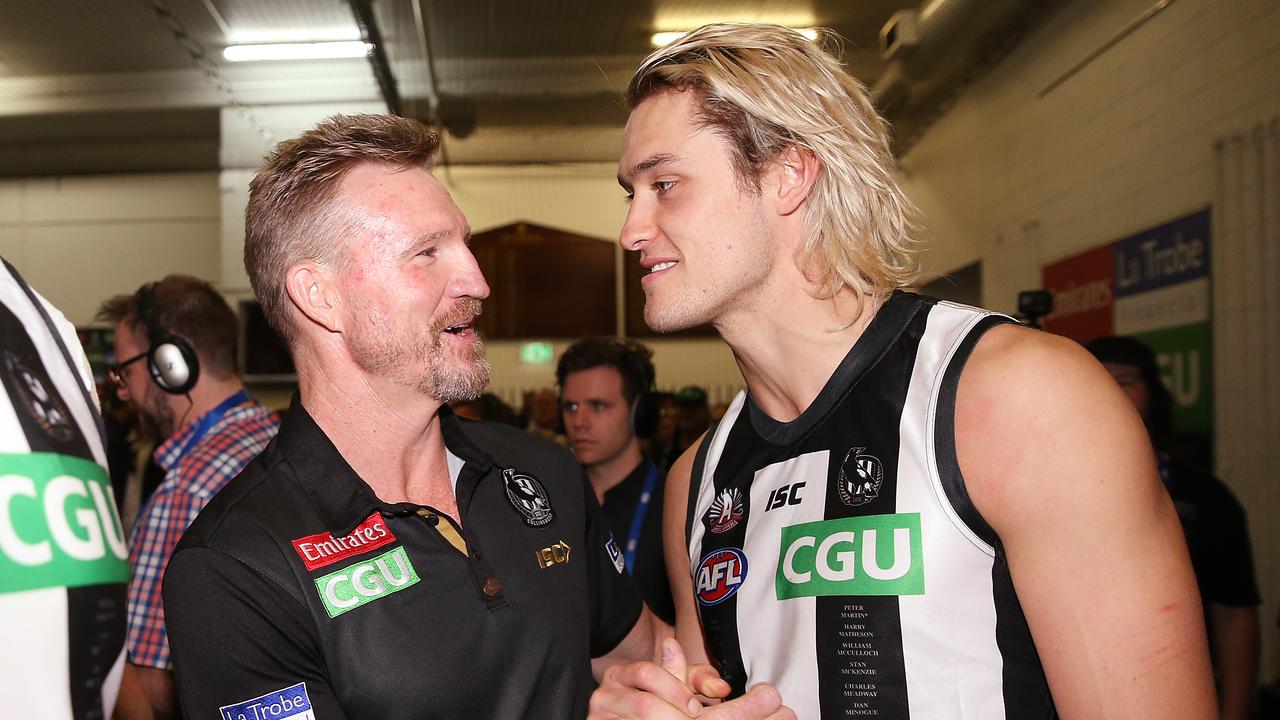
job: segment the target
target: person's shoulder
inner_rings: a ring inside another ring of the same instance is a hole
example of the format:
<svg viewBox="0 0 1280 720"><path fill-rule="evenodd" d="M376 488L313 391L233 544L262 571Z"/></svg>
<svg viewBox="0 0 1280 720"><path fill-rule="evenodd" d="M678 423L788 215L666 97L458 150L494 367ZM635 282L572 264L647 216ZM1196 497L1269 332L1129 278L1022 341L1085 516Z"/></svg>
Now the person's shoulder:
<svg viewBox="0 0 1280 720"><path fill-rule="evenodd" d="M1135 453L1150 453L1146 432L1133 407L1116 382L1092 356L1073 340L1017 325L1005 324L992 327L978 342L961 373L955 407L955 429L958 460L970 492L992 490L1001 496L1021 490L1040 492L1043 484L1070 465L1074 472L1086 470L1088 457L1120 459Z"/></svg>
<svg viewBox="0 0 1280 720"><path fill-rule="evenodd" d="M1204 469L1196 467L1189 463L1174 462L1171 469L1174 477L1174 482L1171 492L1175 501L1194 505L1198 511L1210 513L1216 518L1226 518L1235 522L1241 522L1245 516L1245 509L1236 495L1224 481Z"/></svg>
<svg viewBox="0 0 1280 720"><path fill-rule="evenodd" d="M1049 416L1093 403L1111 404L1124 399L1114 381L1096 360L1078 343L1070 339L1007 322L990 328L977 343L961 374L961 393L976 401L963 404L967 420L995 428ZM1079 422L1087 422L1088 416L1079 416Z"/></svg>
<svg viewBox="0 0 1280 720"><path fill-rule="evenodd" d="M506 424L458 418L459 426L465 436L480 449L499 463L520 461L556 464L565 464L577 467L576 459L566 447L552 440Z"/></svg>
<svg viewBox="0 0 1280 720"><path fill-rule="evenodd" d="M282 453L267 451L254 458L214 494L183 535L179 548L195 546L245 546L245 537L264 533L268 535L272 517L281 513L292 513L294 503L287 496L296 485L292 480L291 473Z"/></svg>

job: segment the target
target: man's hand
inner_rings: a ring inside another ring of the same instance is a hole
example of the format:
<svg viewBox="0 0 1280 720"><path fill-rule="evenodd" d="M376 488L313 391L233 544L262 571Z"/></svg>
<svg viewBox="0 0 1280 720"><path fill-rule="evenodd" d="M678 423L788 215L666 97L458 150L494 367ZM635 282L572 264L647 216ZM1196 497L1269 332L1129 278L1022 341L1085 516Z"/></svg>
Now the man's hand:
<svg viewBox="0 0 1280 720"><path fill-rule="evenodd" d="M730 687L711 666L704 664L687 665L679 643L669 638L662 645L662 666L649 662L637 662L612 666L605 672L602 684L591 697L589 716L590 720L679 720L696 716L710 720L796 720L793 712L782 705L780 695L770 684L756 685L740 698L704 708L703 698L713 701L728 695Z"/></svg>

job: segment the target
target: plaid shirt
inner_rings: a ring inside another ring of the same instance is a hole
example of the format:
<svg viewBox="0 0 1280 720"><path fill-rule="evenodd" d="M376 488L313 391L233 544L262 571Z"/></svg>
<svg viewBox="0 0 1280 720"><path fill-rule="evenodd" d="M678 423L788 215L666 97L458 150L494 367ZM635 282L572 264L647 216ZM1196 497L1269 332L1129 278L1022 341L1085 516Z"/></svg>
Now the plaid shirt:
<svg viewBox="0 0 1280 720"><path fill-rule="evenodd" d="M137 665L172 670L164 621L161 593L164 568L184 531L215 494L265 448L278 429L278 417L255 401L250 399L231 408L191 447L187 449L200 423L199 419L189 423L156 448L155 461L166 470L166 478L141 509L130 547L131 579L128 590L128 623L127 644L129 661Z"/></svg>

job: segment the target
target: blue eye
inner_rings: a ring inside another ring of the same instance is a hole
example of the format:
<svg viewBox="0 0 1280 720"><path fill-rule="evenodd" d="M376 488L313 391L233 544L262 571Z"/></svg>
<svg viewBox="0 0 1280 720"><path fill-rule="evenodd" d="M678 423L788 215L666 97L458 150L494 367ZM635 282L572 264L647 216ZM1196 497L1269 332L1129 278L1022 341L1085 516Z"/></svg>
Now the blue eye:
<svg viewBox="0 0 1280 720"><path fill-rule="evenodd" d="M665 180L655 181L653 185L658 194L664 194L674 186L675 181Z"/></svg>

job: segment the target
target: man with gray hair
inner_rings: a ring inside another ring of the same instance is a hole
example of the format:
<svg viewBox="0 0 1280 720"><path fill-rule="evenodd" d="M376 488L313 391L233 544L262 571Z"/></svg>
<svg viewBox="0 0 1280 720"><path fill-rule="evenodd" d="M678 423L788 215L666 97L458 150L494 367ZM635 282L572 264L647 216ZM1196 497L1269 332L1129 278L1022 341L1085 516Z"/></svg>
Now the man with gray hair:
<svg viewBox="0 0 1280 720"><path fill-rule="evenodd" d="M895 179L887 129L863 87L817 44L784 27L722 24L703 27L652 53L632 78L619 179L631 202L619 242L643 265L647 324L664 332L710 322L732 348L747 386L718 423L676 463L668 476L664 543L677 609L677 636L688 658L612 667L591 705L597 717L681 717L694 690L709 688L707 661L724 677L715 694L733 697L760 683L772 683L799 717L1002 718L1065 718L1209 718L1215 710L1202 619L1176 514L1157 477L1141 423L1099 364L1072 342L1018 326L1007 317L911 294L917 267L906 198Z"/></svg>
<svg viewBox="0 0 1280 720"><path fill-rule="evenodd" d="M468 222L430 171L438 146L438 136L414 120L372 115L334 118L279 146L252 182L246 217L245 264L265 314L291 347L300 388L273 444L214 499L183 538L166 573L165 606L184 716L235 718L348 718L495 717L560 718L584 716L593 681L591 664L656 657L666 628L652 619L623 570L621 555L578 465L566 449L506 426L458 420L446 403L479 397L489 379L489 367L473 325L489 289L470 250Z"/></svg>

